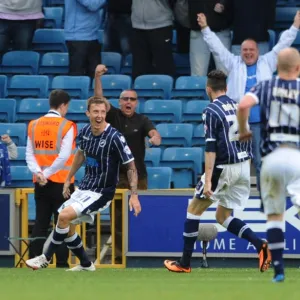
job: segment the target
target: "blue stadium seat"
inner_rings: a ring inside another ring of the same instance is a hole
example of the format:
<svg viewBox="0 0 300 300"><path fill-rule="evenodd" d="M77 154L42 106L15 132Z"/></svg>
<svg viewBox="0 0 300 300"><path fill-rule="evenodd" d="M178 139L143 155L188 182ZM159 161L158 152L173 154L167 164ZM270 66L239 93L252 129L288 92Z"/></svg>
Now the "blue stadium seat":
<svg viewBox="0 0 300 300"><path fill-rule="evenodd" d="M193 148L195 146L199 147L200 146L204 146L205 144L205 139L204 124L200 124L194 127L194 128L192 140L192 144Z"/></svg>
<svg viewBox="0 0 300 300"><path fill-rule="evenodd" d="M36 206L35 202L34 193L29 193L28 196L28 220L31 221L35 221L36 213Z"/></svg>
<svg viewBox="0 0 300 300"><path fill-rule="evenodd" d="M76 123L77 127L77 131L79 135L80 130L86 125L90 123L87 122L83 123L84 122L78 122L80 123Z"/></svg>
<svg viewBox="0 0 300 300"><path fill-rule="evenodd" d="M146 148L145 158L144 160L147 167L158 167L160 163L161 156L161 152L162 152L160 148Z"/></svg>
<svg viewBox="0 0 300 300"><path fill-rule="evenodd" d="M148 189L170 189L171 185L172 169L168 167L147 167L148 181Z"/></svg>
<svg viewBox="0 0 300 300"><path fill-rule="evenodd" d="M195 100L191 100L187 102L185 107L183 111L182 120L182 122L192 122L190 123L202 122L202 114L204 110L210 102L211 101Z"/></svg>
<svg viewBox="0 0 300 300"><path fill-rule="evenodd" d="M159 124L155 127L160 134L162 138L162 146L176 146L189 147L191 146L193 131L193 125L191 124L165 124L161 123L163 124Z"/></svg>
<svg viewBox="0 0 300 300"><path fill-rule="evenodd" d="M176 52L177 48L177 32L174 28L173 30L172 39L172 48L173 52Z"/></svg>
<svg viewBox="0 0 300 300"><path fill-rule="evenodd" d="M116 108L119 108L119 99L109 99L110 104Z"/></svg>
<svg viewBox="0 0 300 300"><path fill-rule="evenodd" d="M78 146L79 142L79 136L80 130L86 125L90 123L84 123L78 122L80 123L76 123L77 127L77 132L76 143Z"/></svg>
<svg viewBox="0 0 300 300"><path fill-rule="evenodd" d="M78 185L83 178L84 177L85 167L80 167L76 173L75 176L75 185L78 186Z"/></svg>
<svg viewBox="0 0 300 300"><path fill-rule="evenodd" d="M7 93L8 97L19 98L29 97L40 98L45 98L48 96L49 80L47 76L37 75L14 75L11 79L9 85L7 89Z"/></svg>
<svg viewBox="0 0 300 300"><path fill-rule="evenodd" d="M207 98L206 91L206 85L207 77L205 76L180 76L176 81L175 85L175 89L172 90L171 94L171 98L180 98L205 99Z"/></svg>
<svg viewBox="0 0 300 300"><path fill-rule="evenodd" d="M298 9L297 7L276 7L275 27L276 30L284 30L290 27L292 23L296 13Z"/></svg>
<svg viewBox="0 0 300 300"><path fill-rule="evenodd" d="M101 62L106 66L108 70L107 74L118 74L120 73L121 63L122 57L120 53L112 52L102 52L101 55Z"/></svg>
<svg viewBox="0 0 300 300"><path fill-rule="evenodd" d="M39 74L56 75L60 75L67 74L69 70L69 57L68 53L56 53L52 52L54 53L45 53L42 58L39 70Z"/></svg>
<svg viewBox="0 0 300 300"><path fill-rule="evenodd" d="M18 146L26 146L27 127L26 124L22 123L17 124L15 123L0 123L0 135L7 134L10 136L14 143Z"/></svg>
<svg viewBox="0 0 300 300"><path fill-rule="evenodd" d="M76 100L78 99L70 101L67 116L66 114L66 118L75 122L87 122L89 121L87 116L86 115L87 105L87 101L85 100Z"/></svg>
<svg viewBox="0 0 300 300"><path fill-rule="evenodd" d="M32 178L32 174L28 168L27 166L11 166L11 174L12 182L11 187L32 187L33 185Z"/></svg>
<svg viewBox="0 0 300 300"><path fill-rule="evenodd" d="M17 108L16 118L16 122L28 122L34 119L36 119L44 115L48 112L50 108L49 104L49 100L45 98L41 98L37 99L33 98L25 98L21 100L20 100L19 104Z"/></svg>
<svg viewBox="0 0 300 300"><path fill-rule="evenodd" d="M2 98L6 97L7 93L7 76L3 75L0 75L0 97Z"/></svg>
<svg viewBox="0 0 300 300"><path fill-rule="evenodd" d="M166 99L170 99L170 95L173 85L173 79L171 76L165 75L141 75L136 78L134 84L134 88L137 92L139 98L147 98L145 99L153 98Z"/></svg>
<svg viewBox="0 0 300 300"><path fill-rule="evenodd" d="M271 51L274 46L275 46L276 42L276 34L274 30L268 30L269 36L269 50Z"/></svg>
<svg viewBox="0 0 300 300"><path fill-rule="evenodd" d="M124 60L123 64L121 68L121 72L122 74L131 75L132 73L132 54L127 55L124 59Z"/></svg>
<svg viewBox="0 0 300 300"><path fill-rule="evenodd" d="M0 73L8 75L9 74L16 74L21 75L19 74L33 75L38 74L38 70L39 64L40 54L36 52L32 51L11 51L4 54L2 59L2 63L0 69Z"/></svg>
<svg viewBox="0 0 300 300"><path fill-rule="evenodd" d="M100 29L99 31L98 29L98 41L102 46L104 42L104 30Z"/></svg>
<svg viewBox="0 0 300 300"><path fill-rule="evenodd" d="M44 27L47 28L54 28L58 29L63 28L62 24L63 20L64 9L61 7L45 7L43 8L44 16Z"/></svg>
<svg viewBox="0 0 300 300"><path fill-rule="evenodd" d="M68 52L67 47L65 42L64 31L63 29L37 29L35 32L33 39L33 50L44 53L47 52Z"/></svg>
<svg viewBox="0 0 300 300"><path fill-rule="evenodd" d="M104 96L108 98L119 98L120 95L123 90L131 89L131 83L132 85L131 77L127 75L105 75L103 76L102 77L102 85ZM90 95L94 95L94 91L92 90L91 92L90 90ZM93 79L93 81L92 88L94 89L94 85L95 83Z"/></svg>
<svg viewBox="0 0 300 300"><path fill-rule="evenodd" d="M90 83L90 78L86 76L56 76L55 78L54 76L51 86L51 90L58 89L62 89L69 93L69 95L73 98L82 99L86 99L88 98L88 94Z"/></svg>
<svg viewBox="0 0 300 300"><path fill-rule="evenodd" d="M173 57L175 62L176 68L176 72L177 76L189 76L191 73L190 65L189 54L175 53L173 53Z"/></svg>
<svg viewBox="0 0 300 300"><path fill-rule="evenodd" d="M1 99L0 97L0 122L14 123L15 122L16 110L16 100L14 99ZM1 136L1 132L0 134Z"/></svg>
<svg viewBox="0 0 300 300"><path fill-rule="evenodd" d="M46 5L51 6L64 6L65 2L65 0L47 0L48 4Z"/></svg>
<svg viewBox="0 0 300 300"><path fill-rule="evenodd" d="M18 148L17 146L18 155L16 159L11 159L10 161L10 165L13 166L26 166L26 146L19 146Z"/></svg>
<svg viewBox="0 0 300 300"><path fill-rule="evenodd" d="M164 100L149 100L145 102L143 114L147 116L150 120L156 123L160 122L166 122L179 123L181 122L182 110L182 104L180 101Z"/></svg>
<svg viewBox="0 0 300 300"><path fill-rule="evenodd" d="M202 148L168 148L164 150L160 164L162 166L172 167L173 171L172 181L174 182L174 188L189 188L196 185L198 181L198 175L202 174L203 152Z"/></svg>
<svg viewBox="0 0 300 300"><path fill-rule="evenodd" d="M298 0L277 0L276 4L277 8L279 6L298 6L299 8L300 4L300 1Z"/></svg>

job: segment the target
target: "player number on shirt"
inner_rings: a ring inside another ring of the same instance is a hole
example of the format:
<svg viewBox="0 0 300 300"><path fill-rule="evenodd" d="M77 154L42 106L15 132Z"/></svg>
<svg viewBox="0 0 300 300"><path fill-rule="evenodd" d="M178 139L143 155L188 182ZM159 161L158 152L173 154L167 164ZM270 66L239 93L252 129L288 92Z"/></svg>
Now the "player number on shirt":
<svg viewBox="0 0 300 300"><path fill-rule="evenodd" d="M238 123L236 115L228 115L227 114L226 119L228 123L232 123L229 128L228 135L230 142L234 141L238 141L239 140L238 127Z"/></svg>
<svg viewBox="0 0 300 300"><path fill-rule="evenodd" d="M294 104L281 104L279 101L275 101L271 103L269 121L269 126L271 127L275 127L286 126L298 128L299 127L300 117L300 110L298 105Z"/></svg>

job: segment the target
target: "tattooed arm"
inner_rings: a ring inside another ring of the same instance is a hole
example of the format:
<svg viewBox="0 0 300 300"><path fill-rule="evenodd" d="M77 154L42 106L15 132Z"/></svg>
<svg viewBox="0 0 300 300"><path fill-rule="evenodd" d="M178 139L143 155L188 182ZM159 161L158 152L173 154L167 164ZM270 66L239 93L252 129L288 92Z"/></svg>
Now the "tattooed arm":
<svg viewBox="0 0 300 300"><path fill-rule="evenodd" d="M137 189L138 185L138 176L136 167L134 161L131 161L125 165L127 169L127 173L128 181L131 193L131 196L129 200L129 205L130 211L134 210L134 215L137 216L141 211L141 206L138 197Z"/></svg>
<svg viewBox="0 0 300 300"><path fill-rule="evenodd" d="M137 171L134 160L126 164L127 172L127 176L130 189L131 193L131 195L137 195L138 177Z"/></svg>

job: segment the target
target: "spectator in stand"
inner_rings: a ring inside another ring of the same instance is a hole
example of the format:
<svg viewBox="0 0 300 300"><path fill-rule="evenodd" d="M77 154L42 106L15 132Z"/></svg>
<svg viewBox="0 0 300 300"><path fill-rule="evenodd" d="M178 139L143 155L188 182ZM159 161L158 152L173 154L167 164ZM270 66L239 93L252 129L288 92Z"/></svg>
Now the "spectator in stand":
<svg viewBox="0 0 300 300"><path fill-rule="evenodd" d="M132 34L131 13L132 0L107 0L107 21L104 33L104 50L106 51L117 52L125 56L131 53L131 38Z"/></svg>
<svg viewBox="0 0 300 300"><path fill-rule="evenodd" d="M2 144L6 145L8 153L8 157L11 161L11 159L16 159L18 156L18 151L17 147L13 141L11 139L9 135L5 134L1 136L1 139L0 144Z"/></svg>
<svg viewBox="0 0 300 300"><path fill-rule="evenodd" d="M10 47L10 42L12 42L12 50L28 50L31 48L33 36L37 25L37 20L44 18L42 11L42 0L7 0L3 1L0 1L0 58Z"/></svg>
<svg viewBox="0 0 300 300"><path fill-rule="evenodd" d="M255 40L258 44L259 52L262 55L269 52L269 36L268 29L273 29L274 27L276 10L276 4L277 0L251 0L251 5L249 0L233 0L233 29L232 52L236 55L240 55L241 47L243 41L250 38Z"/></svg>
<svg viewBox="0 0 300 300"><path fill-rule="evenodd" d="M197 0L199 1L190 3L190 11L191 25L192 29L190 35L190 54L191 76L206 76L208 71L211 53L203 38L203 35L197 23L197 13L204 13L206 16L211 29L215 33L226 48L226 49L230 50L231 46L231 35L230 28L232 16L232 4L233 0ZM213 55L215 63L217 69L221 70L226 73L226 71L217 56Z"/></svg>
<svg viewBox="0 0 300 300"><path fill-rule="evenodd" d="M172 53L173 21L173 13L170 5L169 0L133 0L131 17L133 29L132 51L133 57L133 67L132 76L134 79L140 75L149 74L164 74L174 76L175 74L175 65Z"/></svg>
<svg viewBox="0 0 300 300"><path fill-rule="evenodd" d="M11 139L8 134L5 134L1 136L0 145L0 188L3 187L8 186L12 183L11 182L10 163L9 160L14 159L16 159L18 155L17 147L16 146Z"/></svg>
<svg viewBox="0 0 300 300"><path fill-rule="evenodd" d="M228 73L228 96L238 102L242 97L246 93L259 82L272 78L273 74L276 70L278 53L283 49L291 46L295 39L299 30L300 24L300 11L298 11L294 18L294 22L291 27L282 34L278 42L271 51L264 55L259 56L259 49L256 41L252 39L246 39L242 44L242 50L240 56L233 54L226 49L216 34L212 32L208 26L206 17L203 13L198 15L198 22L202 30L204 40L213 54L218 57ZM252 147L257 178L257 186L259 190L260 177L261 159L259 145L261 128L260 121L260 107L257 105L251 109L249 121L251 130L253 134Z"/></svg>
<svg viewBox="0 0 300 300"><path fill-rule="evenodd" d="M65 37L69 54L69 75L76 76L87 76L94 77L94 70L101 60L101 46L98 41L99 34L98 31L101 25L101 19L100 10L106 4L106 0L65 0Z"/></svg>

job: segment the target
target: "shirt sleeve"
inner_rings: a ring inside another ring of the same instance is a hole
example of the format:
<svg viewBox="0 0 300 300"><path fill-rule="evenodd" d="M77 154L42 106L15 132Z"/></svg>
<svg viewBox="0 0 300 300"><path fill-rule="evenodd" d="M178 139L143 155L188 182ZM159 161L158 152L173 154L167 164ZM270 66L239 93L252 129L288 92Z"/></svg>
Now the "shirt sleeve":
<svg viewBox="0 0 300 300"><path fill-rule="evenodd" d="M41 172L41 169L36 160L34 154L33 150L32 143L31 139L28 136L27 140L26 153L26 162L29 169L33 174L37 174L37 173Z"/></svg>
<svg viewBox="0 0 300 300"><path fill-rule="evenodd" d="M147 117L145 115L144 122L144 135L145 137L148 136L150 131L154 129L155 131L156 129L154 125L151 120Z"/></svg>
<svg viewBox="0 0 300 300"><path fill-rule="evenodd" d="M6 144L8 152L8 155L10 160L17 159L18 155L18 151L17 147L14 142L11 141L10 143Z"/></svg>
<svg viewBox="0 0 300 300"><path fill-rule="evenodd" d="M205 137L206 147L205 151L208 152L216 152L216 144L217 136L218 124L218 120L216 116L215 116L210 112L206 110L204 114L203 113L204 125Z"/></svg>
<svg viewBox="0 0 300 300"><path fill-rule="evenodd" d="M116 154L122 162L122 164L126 164L134 160L134 158L130 149L128 145L127 144L125 137L120 133L119 133L115 135L114 139L114 143L116 150Z"/></svg>
<svg viewBox="0 0 300 300"><path fill-rule="evenodd" d="M259 99L261 99L262 93L262 83L260 83L251 88L249 92L245 94L252 97L256 102L256 104L259 104Z"/></svg>
<svg viewBox="0 0 300 300"><path fill-rule="evenodd" d="M60 151L58 157L53 161L52 165L48 167L43 171L43 175L47 178L48 178L59 171L63 167L65 163L69 158L72 152L72 147L74 139L74 130L73 125L66 134L62 141Z"/></svg>

